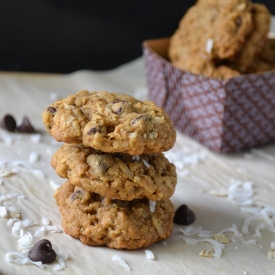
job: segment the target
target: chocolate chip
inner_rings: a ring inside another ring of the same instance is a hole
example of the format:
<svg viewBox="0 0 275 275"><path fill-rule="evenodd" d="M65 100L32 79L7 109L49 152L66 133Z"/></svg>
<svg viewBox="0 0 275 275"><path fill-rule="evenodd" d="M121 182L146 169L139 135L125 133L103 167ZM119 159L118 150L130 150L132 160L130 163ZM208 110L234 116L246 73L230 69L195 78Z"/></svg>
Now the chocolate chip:
<svg viewBox="0 0 275 275"><path fill-rule="evenodd" d="M2 118L0 122L0 126L1 128L10 132L14 132L16 129L16 122L13 116L9 114L6 115Z"/></svg>
<svg viewBox="0 0 275 275"><path fill-rule="evenodd" d="M31 124L29 119L25 116L24 115L22 122L22 124L17 128L18 132L25 133L36 133L35 129L34 128Z"/></svg>
<svg viewBox="0 0 275 275"><path fill-rule="evenodd" d="M131 124L134 124L144 116L145 115L140 115L138 116L131 121Z"/></svg>
<svg viewBox="0 0 275 275"><path fill-rule="evenodd" d="M56 253L55 252L52 248L51 242L49 241L50 240L42 239L34 245L32 249L29 251L28 256L32 261L40 261L44 264L50 263L54 261L56 257Z"/></svg>
<svg viewBox="0 0 275 275"><path fill-rule="evenodd" d="M237 17L235 21L238 28L239 27L242 25L242 19L243 18L239 17L238 18Z"/></svg>
<svg viewBox="0 0 275 275"><path fill-rule="evenodd" d="M122 110L122 109L121 105L115 112L115 114L120 114Z"/></svg>
<svg viewBox="0 0 275 275"><path fill-rule="evenodd" d="M116 103L123 102L121 103L129 102L126 100L116 100L112 102L113 104Z"/></svg>
<svg viewBox="0 0 275 275"><path fill-rule="evenodd" d="M195 216L194 212L187 207L187 205L182 205L176 210L173 222L180 225L188 225L192 224L195 220Z"/></svg>
<svg viewBox="0 0 275 275"><path fill-rule="evenodd" d="M98 131L96 127L94 127L90 129L87 133L87 135L91 135L96 133Z"/></svg>
<svg viewBox="0 0 275 275"><path fill-rule="evenodd" d="M47 110L49 113L54 114L56 112L56 108L52 107L48 107Z"/></svg>

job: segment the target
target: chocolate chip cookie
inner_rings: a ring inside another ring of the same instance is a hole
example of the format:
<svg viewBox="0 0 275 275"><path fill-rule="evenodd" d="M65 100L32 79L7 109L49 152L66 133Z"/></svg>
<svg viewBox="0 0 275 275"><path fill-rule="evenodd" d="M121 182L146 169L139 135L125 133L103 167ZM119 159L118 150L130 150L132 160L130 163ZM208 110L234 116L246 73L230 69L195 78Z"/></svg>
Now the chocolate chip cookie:
<svg viewBox="0 0 275 275"><path fill-rule="evenodd" d="M167 151L173 147L176 137L176 133L170 119L163 109L157 106L152 101L147 101L141 102L128 95L111 93L105 91L93 92L83 90L62 100L56 101L43 112L42 116L45 127L50 134L58 141L77 144L82 143L86 146L95 148L105 152L120 152L135 155Z"/></svg>
<svg viewBox="0 0 275 275"><path fill-rule="evenodd" d="M174 66L180 68L180 69L188 71L195 74L201 74L207 77L210 77L222 79L227 79L241 75L239 71L233 69L226 65L217 65L211 60L208 58L209 57L196 55L192 59L180 60L177 61L173 63Z"/></svg>
<svg viewBox="0 0 275 275"><path fill-rule="evenodd" d="M271 21L271 15L269 11L265 5L255 3L252 8L253 20L254 24L253 31L247 38L240 52L236 56L233 60L230 66L236 70L243 74L247 73L249 69L253 63L255 59L263 49L267 39Z"/></svg>
<svg viewBox="0 0 275 275"><path fill-rule="evenodd" d="M62 225L66 233L80 240L83 244L94 246L101 246L105 245L112 248L121 249L137 249L142 247L146 247L158 241L168 238L172 231L173 225L174 209L170 200L158 201L155 203L154 208L150 207L150 201L147 199L127 201L106 198L95 193L91 193L80 187L76 187L68 182L65 182L55 193L55 198L60 210L62 217Z"/></svg>
<svg viewBox="0 0 275 275"><path fill-rule="evenodd" d="M173 62L192 58L197 55L204 55L216 60L233 58L240 50L247 37L253 30L252 5L251 1L242 0L220 1L205 1L201 1L189 9L180 21L178 30L172 35L168 52L170 60Z"/></svg>
<svg viewBox="0 0 275 275"><path fill-rule="evenodd" d="M98 193L109 198L125 200L130 200L144 198L151 200L163 200L167 199L173 195L177 181L175 166L166 159L162 153L136 156L120 153L104 153L95 149L81 145L71 145L65 144L53 155L52 162L52 166L60 177L68 178L71 183L82 187L91 192Z"/></svg>

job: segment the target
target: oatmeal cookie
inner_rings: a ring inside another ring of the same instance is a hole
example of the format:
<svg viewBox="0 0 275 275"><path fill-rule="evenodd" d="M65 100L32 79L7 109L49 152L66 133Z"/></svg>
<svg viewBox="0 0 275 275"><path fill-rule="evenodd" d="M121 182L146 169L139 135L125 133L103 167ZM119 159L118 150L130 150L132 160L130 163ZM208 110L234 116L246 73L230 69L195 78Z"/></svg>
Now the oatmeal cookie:
<svg viewBox="0 0 275 275"><path fill-rule="evenodd" d="M253 31L252 4L250 1L243 0L221 1L211 1L208 5L207 1L201 1L189 9L180 21L178 30L172 35L168 51L169 57L172 62L173 63L181 59L193 58L194 55L205 55L213 59L228 59L233 57L239 52L247 37Z"/></svg>
<svg viewBox="0 0 275 275"><path fill-rule="evenodd" d="M85 147L81 145L71 145L65 144L53 155L52 162L52 166L60 177L68 178L71 183L82 187L91 192L94 192L110 198L114 198L124 200L128 200L144 198L151 200L163 200L167 199L173 195L177 181L175 166L166 159L162 153L137 156L133 156L121 153L105 153L96 150L90 147Z"/></svg>
<svg viewBox="0 0 275 275"><path fill-rule="evenodd" d="M180 69L188 71L195 74L201 74L207 77L211 77L221 79L227 79L238 76L241 74L239 72L225 65L216 65L213 61L208 58L204 56L195 55L191 60L191 58L187 60L179 60L173 64L176 67L180 68Z"/></svg>
<svg viewBox="0 0 275 275"><path fill-rule="evenodd" d="M253 63L255 59L263 49L267 39L271 21L271 15L269 11L265 5L254 3L252 10L254 26L253 31L247 38L240 52L234 58L231 66L238 71L243 74L247 73L249 69Z"/></svg>
<svg viewBox="0 0 275 275"><path fill-rule="evenodd" d="M55 199L62 215L62 225L66 233L80 240L83 244L94 246L101 246L105 245L112 248L121 249L137 249L142 247L146 247L158 241L168 238L172 232L174 211L173 206L170 200L159 201L150 207L150 201L146 199L126 201L105 198L95 193L91 193L80 187L76 187L68 182L65 182L55 193Z"/></svg>
<svg viewBox="0 0 275 275"><path fill-rule="evenodd" d="M151 153L167 151L173 147L176 139L176 132L169 117L162 108L157 106L152 101L146 101L142 102L128 95L111 93L104 91L94 92L90 92L83 90L62 100L57 101L47 108L42 115L44 124L47 131L58 141L62 141L68 143L82 143L87 146L106 152L121 152L133 155L139 155L143 153Z"/></svg>
<svg viewBox="0 0 275 275"><path fill-rule="evenodd" d="M265 43L263 48L258 57L260 59L269 63L275 63L275 38L268 38Z"/></svg>

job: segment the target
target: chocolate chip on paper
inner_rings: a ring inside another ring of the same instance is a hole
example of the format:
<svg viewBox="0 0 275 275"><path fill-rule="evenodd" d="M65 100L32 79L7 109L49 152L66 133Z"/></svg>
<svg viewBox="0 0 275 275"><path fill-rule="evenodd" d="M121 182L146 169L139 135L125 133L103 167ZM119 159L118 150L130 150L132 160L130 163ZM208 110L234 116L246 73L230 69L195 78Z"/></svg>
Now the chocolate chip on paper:
<svg viewBox="0 0 275 275"><path fill-rule="evenodd" d="M50 241L46 239L42 239L34 245L32 249L29 251L28 256L31 260L36 262L40 261L44 264L50 263L54 261L56 258L56 252L52 249L52 245Z"/></svg>
<svg viewBox="0 0 275 275"><path fill-rule="evenodd" d="M16 122L13 116L9 114L5 114L7 115L4 115L0 122L0 126L1 128L10 132L15 132L16 128Z"/></svg>
<svg viewBox="0 0 275 275"><path fill-rule="evenodd" d="M26 133L36 133L36 132L33 126L31 125L30 121L27 116L24 116L22 122L20 126L18 126L17 130L19 131L17 132Z"/></svg>
<svg viewBox="0 0 275 275"><path fill-rule="evenodd" d="M182 205L176 210L173 222L180 225L188 225L192 224L195 220L195 215L193 211L189 209L187 205Z"/></svg>

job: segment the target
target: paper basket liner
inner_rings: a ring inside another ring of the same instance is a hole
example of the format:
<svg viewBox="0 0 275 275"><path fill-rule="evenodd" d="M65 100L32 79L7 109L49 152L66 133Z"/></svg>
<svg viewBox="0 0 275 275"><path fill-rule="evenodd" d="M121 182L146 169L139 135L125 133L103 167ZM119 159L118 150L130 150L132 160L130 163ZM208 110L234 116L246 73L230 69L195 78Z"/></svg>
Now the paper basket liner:
<svg viewBox="0 0 275 275"><path fill-rule="evenodd" d="M175 128L216 152L230 152L261 145L275 141L275 71L253 74L243 75L226 80L222 80L203 76L180 70L172 65L167 59L167 50L169 43L169 38L148 40L143 43L143 49L149 93L149 99L153 101L167 112L174 124Z"/></svg>

